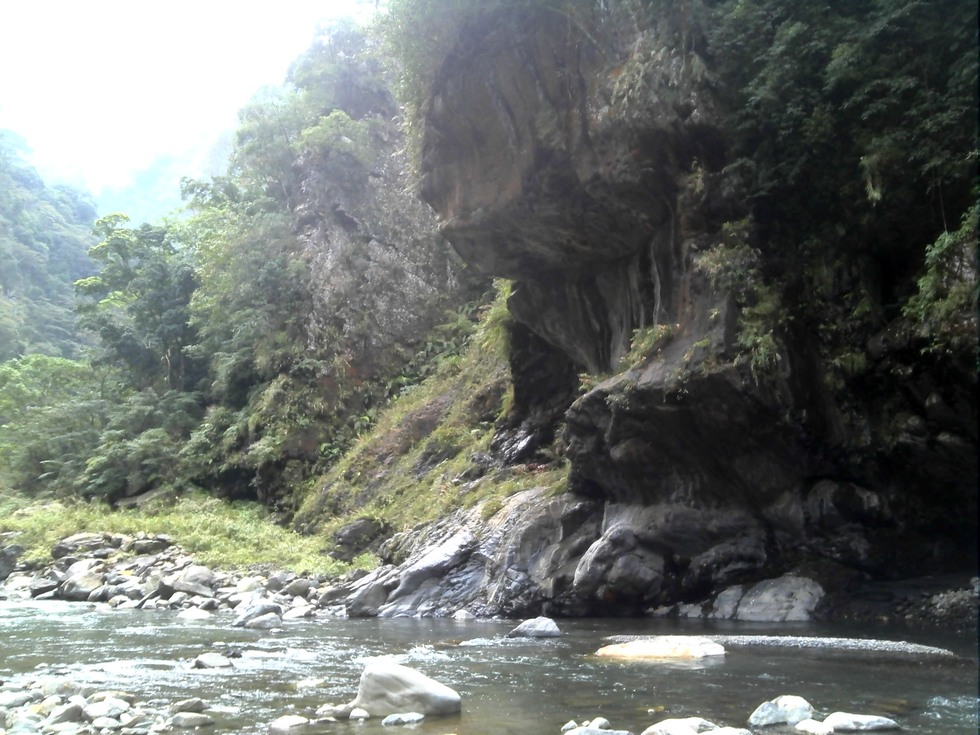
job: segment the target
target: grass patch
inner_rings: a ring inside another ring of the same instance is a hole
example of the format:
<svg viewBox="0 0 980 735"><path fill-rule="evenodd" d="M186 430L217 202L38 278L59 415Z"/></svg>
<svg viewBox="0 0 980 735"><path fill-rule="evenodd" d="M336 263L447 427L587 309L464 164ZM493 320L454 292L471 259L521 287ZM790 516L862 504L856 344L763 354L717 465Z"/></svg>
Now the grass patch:
<svg viewBox="0 0 980 735"><path fill-rule="evenodd" d="M240 570L267 565L299 572L340 574L351 567L322 554L320 539L302 536L273 522L265 508L256 503L228 502L200 493L191 493L172 503L156 503L142 509L116 510L101 502L77 500L40 501L5 490L0 495L0 532L14 532L13 540L25 548L24 561L41 564L51 561L50 550L56 542L75 533L88 532L167 534L200 563L217 568Z"/></svg>

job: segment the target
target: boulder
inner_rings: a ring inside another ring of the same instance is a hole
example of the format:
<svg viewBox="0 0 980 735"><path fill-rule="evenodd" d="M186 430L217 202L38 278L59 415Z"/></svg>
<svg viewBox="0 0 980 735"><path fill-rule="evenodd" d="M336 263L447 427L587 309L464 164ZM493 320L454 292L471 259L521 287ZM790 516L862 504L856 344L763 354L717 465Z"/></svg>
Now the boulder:
<svg viewBox="0 0 980 735"><path fill-rule="evenodd" d="M45 721L45 725L54 725L67 722L79 722L82 717L82 707L80 703L76 702L68 702L54 708L50 713Z"/></svg>
<svg viewBox="0 0 980 735"><path fill-rule="evenodd" d="M697 659L725 655L725 650L723 646L707 638L695 636L657 636L659 637L641 639L602 647L595 653L600 656L622 658L685 659Z"/></svg>
<svg viewBox="0 0 980 735"><path fill-rule="evenodd" d="M212 614L198 607L192 607L181 611L177 616L179 619L186 620L203 620L211 618Z"/></svg>
<svg viewBox="0 0 980 735"><path fill-rule="evenodd" d="M177 712L171 719L172 727L184 729L193 729L215 725L215 719L206 714L198 712Z"/></svg>
<svg viewBox="0 0 980 735"><path fill-rule="evenodd" d="M196 668L206 669L210 668L226 668L232 666L232 661L220 653L210 652L199 655L194 661L192 666Z"/></svg>
<svg viewBox="0 0 980 735"><path fill-rule="evenodd" d="M347 615L353 618L377 616L380 608L388 600L388 592L383 583L379 581L372 581L361 586L345 600L345 604Z"/></svg>
<svg viewBox="0 0 980 735"><path fill-rule="evenodd" d="M37 598L52 592L57 589L65 578L64 574L54 569L49 569L35 576L32 580L29 587L31 597Z"/></svg>
<svg viewBox="0 0 980 735"><path fill-rule="evenodd" d="M797 723L794 730L812 735L832 735L835 731L833 727L817 720L813 719L807 719Z"/></svg>
<svg viewBox="0 0 980 735"><path fill-rule="evenodd" d="M561 633L556 623L551 618L541 616L525 621L510 631L507 635L508 638L522 637L533 638L560 637Z"/></svg>
<svg viewBox="0 0 980 735"><path fill-rule="evenodd" d="M83 716L88 720L94 720L101 717L111 718L115 719L125 712L131 709L131 705L128 701L115 697L110 696L103 699L86 704L83 708Z"/></svg>
<svg viewBox="0 0 980 735"><path fill-rule="evenodd" d="M58 594L62 599L72 601L87 601L94 592L103 586L103 576L101 572L93 571L82 571L66 578L59 587Z"/></svg>
<svg viewBox="0 0 980 735"><path fill-rule="evenodd" d="M22 546L16 544L12 544L0 549L0 582L5 581L15 569L17 564L18 559L24 550Z"/></svg>
<svg viewBox="0 0 980 735"><path fill-rule="evenodd" d="M780 724L796 725L797 723L813 718L814 710L808 701L801 697L793 695L783 695L771 700L760 704L749 717L748 724L752 727L762 727Z"/></svg>
<svg viewBox="0 0 980 735"><path fill-rule="evenodd" d="M169 709L170 713L174 714L182 712L203 712L206 706L203 700L197 697L187 699L178 701L170 705Z"/></svg>
<svg viewBox="0 0 980 735"><path fill-rule="evenodd" d="M299 577L286 584L282 591L282 593L291 597L299 597L306 598L312 586L311 580L307 578Z"/></svg>
<svg viewBox="0 0 980 735"><path fill-rule="evenodd" d="M743 621L768 622L805 622L811 620L813 611L825 595L823 588L812 579L790 575L764 581L755 585L746 592L739 603L735 619Z"/></svg>
<svg viewBox="0 0 980 735"><path fill-rule="evenodd" d="M717 725L700 717L690 717L686 718L674 718L666 719L647 728L641 735L696 735L701 732L717 730Z"/></svg>
<svg viewBox="0 0 980 735"><path fill-rule="evenodd" d="M281 606L266 599L261 598L250 603L241 603L247 606L239 612L237 617L233 622L233 626L238 627L247 627L249 622L261 617L269 615L282 616L282 610Z"/></svg>
<svg viewBox="0 0 980 735"><path fill-rule="evenodd" d="M157 554L165 550L173 543L169 536L162 536L136 538L133 542L133 549L135 553L143 555Z"/></svg>
<svg viewBox="0 0 980 735"><path fill-rule="evenodd" d="M310 725L311 721L307 718L297 715L284 715L273 721L269 726L269 735L294 735L302 731Z"/></svg>
<svg viewBox="0 0 980 735"><path fill-rule="evenodd" d="M91 553L100 549L118 547L119 543L113 544L113 537L109 535L100 533L78 533L61 540L52 547L51 554L54 559L59 559L70 556L76 556L80 554Z"/></svg>
<svg viewBox="0 0 980 735"><path fill-rule="evenodd" d="M835 732L883 731L900 729L899 723L885 717L879 716L834 712L824 719L823 724L832 727Z"/></svg>
<svg viewBox="0 0 980 735"><path fill-rule="evenodd" d="M461 709L461 696L449 687L413 669L392 662L382 661L369 664L361 675L357 698L349 705L353 709L363 709L373 717L384 717L388 715L409 712L416 712L428 715L444 715L458 713Z"/></svg>
<svg viewBox="0 0 980 735"><path fill-rule="evenodd" d="M13 708L19 707L33 701L34 697L30 692L22 691L0 691L0 709Z"/></svg>
<svg viewBox="0 0 980 735"><path fill-rule="evenodd" d="M243 625L246 629L269 630L281 627L283 621L281 616L274 612L268 612L259 616L250 619Z"/></svg>

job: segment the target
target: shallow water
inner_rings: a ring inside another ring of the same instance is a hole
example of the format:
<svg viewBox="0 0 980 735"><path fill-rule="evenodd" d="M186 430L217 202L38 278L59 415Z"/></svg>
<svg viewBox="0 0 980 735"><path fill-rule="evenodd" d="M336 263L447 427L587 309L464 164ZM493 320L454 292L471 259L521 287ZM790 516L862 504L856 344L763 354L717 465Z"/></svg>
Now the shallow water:
<svg viewBox="0 0 980 735"><path fill-rule="evenodd" d="M207 702L218 724L209 733L266 734L269 722L286 713L311 717L318 705L351 701L366 659L387 655L456 689L463 697L463 713L457 717L428 720L411 732L438 735L558 734L564 722L604 716L616 727L638 733L660 718L698 715L722 725L742 725L757 704L784 693L805 696L823 715L835 710L887 715L898 721L906 731L926 735L977 733L977 652L975 639L810 625L772 626L636 620L559 620L562 638L530 641L503 638L515 623L436 620L319 620L287 623L281 631L257 632L231 627L232 616L217 616L205 621L183 621L167 611L110 610L80 603L49 602L0 602L0 680L22 675L58 674L101 688L126 689L159 706L197 695ZM754 635L767 634L875 637L951 648L958 657L727 643L727 656L702 664L604 660L592 654L612 636L665 634ZM193 669L190 664L198 654L214 650L237 653L233 669ZM332 724L321 731L370 735L393 732L376 720L361 724Z"/></svg>

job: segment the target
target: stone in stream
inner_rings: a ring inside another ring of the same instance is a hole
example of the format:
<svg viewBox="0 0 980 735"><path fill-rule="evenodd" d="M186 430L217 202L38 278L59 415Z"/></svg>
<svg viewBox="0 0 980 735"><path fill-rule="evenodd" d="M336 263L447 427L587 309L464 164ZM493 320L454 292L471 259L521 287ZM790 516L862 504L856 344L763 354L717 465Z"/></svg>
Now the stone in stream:
<svg viewBox="0 0 980 735"><path fill-rule="evenodd" d="M210 652L199 655L194 661L192 666L196 668L206 669L210 668L226 668L232 666L232 662L226 657L218 653Z"/></svg>
<svg viewBox="0 0 980 735"><path fill-rule="evenodd" d="M277 616L281 616L283 611L281 606L264 598L260 598L249 603L243 602L242 605L246 605L239 614L237 618L233 621L232 625L236 627L245 627L250 621L268 614L273 614Z"/></svg>
<svg viewBox="0 0 980 735"><path fill-rule="evenodd" d="M282 625L282 617L274 612L269 612L262 615L249 619L244 625L245 628L250 629L268 630L281 627Z"/></svg>
<svg viewBox="0 0 980 735"><path fill-rule="evenodd" d="M176 702L170 705L169 710L171 714L176 714L182 712L203 712L206 707L204 701L199 698L195 697Z"/></svg>
<svg viewBox="0 0 980 735"><path fill-rule="evenodd" d="M184 610L177 614L177 618L184 620L204 620L213 617L213 615L205 610L196 607L192 607Z"/></svg>
<svg viewBox="0 0 980 735"><path fill-rule="evenodd" d="M66 722L77 722L81 720L82 716L82 707L80 703L76 702L67 702L53 709L45 721L45 725L53 725Z"/></svg>
<svg viewBox="0 0 980 735"><path fill-rule="evenodd" d="M696 735L701 732L710 731L714 732L718 730L718 725L699 717L690 717L686 718L669 718L653 725L644 730L640 735Z"/></svg>
<svg viewBox="0 0 980 735"><path fill-rule="evenodd" d="M708 638L697 636L658 636L656 637L636 640L604 646L597 651L597 655L607 657L631 658L696 659L725 655L724 647Z"/></svg>
<svg viewBox="0 0 980 735"><path fill-rule="evenodd" d="M33 701L35 696L32 693L24 691L0 691L0 709L16 708Z"/></svg>
<svg viewBox="0 0 980 735"><path fill-rule="evenodd" d="M400 713L389 715L383 719L381 724L386 727L395 726L415 725L422 722L425 718L424 714L416 712L410 712L406 713Z"/></svg>
<svg viewBox="0 0 980 735"><path fill-rule="evenodd" d="M117 697L110 696L97 701L92 701L84 706L82 714L86 719L91 721L101 717L116 719L123 713L127 711L131 708L131 703Z"/></svg>
<svg viewBox="0 0 980 735"><path fill-rule="evenodd" d="M748 720L749 727L763 727L781 724L795 725L799 722L813 718L814 710L808 701L801 697L793 695L783 695L761 704L752 712Z"/></svg>
<svg viewBox="0 0 980 735"><path fill-rule="evenodd" d="M309 719L298 715L284 715L273 721L269 726L269 735L292 735L300 732L309 726L311 722Z"/></svg>
<svg viewBox="0 0 980 735"><path fill-rule="evenodd" d="M356 698L347 705L321 708L317 713L348 719L353 711L359 709L364 710L370 717L383 717L393 714L409 712L417 712L427 715L443 715L459 713L461 709L461 696L449 687L413 669L392 662L380 661L370 663L362 673Z"/></svg>
<svg viewBox="0 0 980 735"><path fill-rule="evenodd" d="M835 731L833 727L817 720L811 719L807 719L799 722L795 726L795 730L812 735L833 735Z"/></svg>
<svg viewBox="0 0 980 735"><path fill-rule="evenodd" d="M811 620L813 611L825 595L823 588L812 579L785 574L783 577L762 581L749 589L739 603L735 616L735 620L758 622L805 622Z"/></svg>
<svg viewBox="0 0 980 735"><path fill-rule="evenodd" d="M507 635L508 638L522 637L534 638L559 637L561 633L556 623L551 618L541 616L525 621L510 631Z"/></svg>
<svg viewBox="0 0 980 735"><path fill-rule="evenodd" d="M215 719L206 714L195 712L177 712L171 719L171 723L173 727L184 729L193 729L210 726L215 724Z"/></svg>
<svg viewBox="0 0 980 735"><path fill-rule="evenodd" d="M834 712L824 719L823 724L833 727L835 732L880 731L901 729L898 723L888 718L879 716Z"/></svg>

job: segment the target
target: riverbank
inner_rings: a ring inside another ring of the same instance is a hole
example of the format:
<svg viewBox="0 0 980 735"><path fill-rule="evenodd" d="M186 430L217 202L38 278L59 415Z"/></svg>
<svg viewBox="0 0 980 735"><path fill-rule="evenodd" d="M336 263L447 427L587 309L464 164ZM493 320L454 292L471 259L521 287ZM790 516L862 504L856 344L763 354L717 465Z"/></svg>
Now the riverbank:
<svg viewBox="0 0 980 735"><path fill-rule="evenodd" d="M205 565L166 534L84 533L63 538L51 547L51 561L44 564L25 558L22 549L8 536L0 550L0 598L100 602L123 608L176 610L188 615L207 615L223 612L246 618L241 624L253 627L276 627L285 619L318 617L371 617L371 584L365 585L374 575L362 569L346 569L341 573L314 573L275 567L267 563L253 565L248 571L233 571ZM935 630L976 634L980 579L965 574L885 583L867 583L827 596L815 611L815 620L868 625L886 625L914 630ZM658 618L702 618L700 606L679 605L650 612ZM420 574L417 565L399 573L394 566L388 574L394 580ZM457 614L472 617L465 609Z"/></svg>

